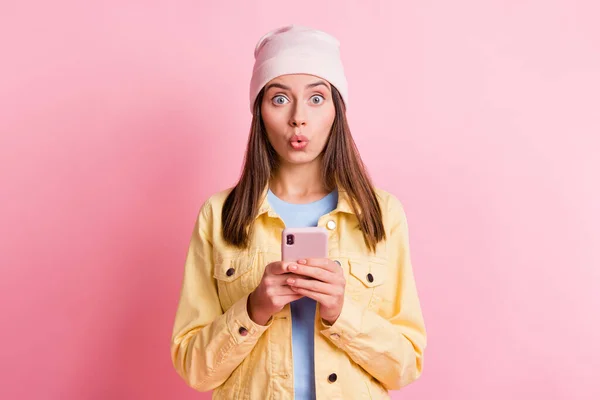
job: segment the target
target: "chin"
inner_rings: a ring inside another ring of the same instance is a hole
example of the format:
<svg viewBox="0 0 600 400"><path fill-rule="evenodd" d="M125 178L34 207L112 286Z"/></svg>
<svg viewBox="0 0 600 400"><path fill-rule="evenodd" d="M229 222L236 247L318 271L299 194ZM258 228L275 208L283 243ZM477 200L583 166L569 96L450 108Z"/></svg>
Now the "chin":
<svg viewBox="0 0 600 400"><path fill-rule="evenodd" d="M311 163L317 158L313 156L313 155L305 153L295 152L296 153L289 154L284 158L286 163L297 165Z"/></svg>

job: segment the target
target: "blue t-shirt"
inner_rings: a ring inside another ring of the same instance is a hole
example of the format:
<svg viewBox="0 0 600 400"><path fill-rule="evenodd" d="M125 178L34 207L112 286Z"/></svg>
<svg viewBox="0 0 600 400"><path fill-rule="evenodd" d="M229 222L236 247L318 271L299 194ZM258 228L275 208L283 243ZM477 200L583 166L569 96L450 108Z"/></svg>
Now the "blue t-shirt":
<svg viewBox="0 0 600 400"><path fill-rule="evenodd" d="M292 341L295 400L312 400L316 399L314 373L314 330L316 307L316 302L308 297L304 297L291 303L292 325ZM294 204L286 202L278 198L269 190L267 196L267 200L276 213L281 217L287 227L312 227L317 226L320 217L336 209L339 193L335 190L324 197L314 202L303 204Z"/></svg>

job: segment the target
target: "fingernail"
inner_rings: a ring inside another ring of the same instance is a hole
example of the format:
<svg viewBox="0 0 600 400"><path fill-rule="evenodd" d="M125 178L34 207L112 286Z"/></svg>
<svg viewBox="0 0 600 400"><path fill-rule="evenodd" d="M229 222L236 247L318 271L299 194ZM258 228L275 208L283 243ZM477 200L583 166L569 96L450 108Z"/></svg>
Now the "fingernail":
<svg viewBox="0 0 600 400"><path fill-rule="evenodd" d="M289 279L286 281L290 284L296 283L295 282L295 280L293 279Z"/></svg>
<svg viewBox="0 0 600 400"><path fill-rule="evenodd" d="M300 264L306 264L306 260L304 259L300 260L297 262Z"/></svg>
<svg viewBox="0 0 600 400"><path fill-rule="evenodd" d="M289 265L289 270L296 270L297 268L297 266L292 264L293 265Z"/></svg>

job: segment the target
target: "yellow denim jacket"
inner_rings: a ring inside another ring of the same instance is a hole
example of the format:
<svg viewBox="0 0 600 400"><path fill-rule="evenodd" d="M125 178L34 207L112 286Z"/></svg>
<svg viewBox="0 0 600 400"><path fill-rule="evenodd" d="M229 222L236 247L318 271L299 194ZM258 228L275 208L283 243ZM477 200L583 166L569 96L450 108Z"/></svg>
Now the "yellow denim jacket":
<svg viewBox="0 0 600 400"><path fill-rule="evenodd" d="M281 233L285 225L268 203L265 196L255 221L254 234L249 248L241 250L224 242L221 233L221 210L230 188L215 194L202 205L194 227L184 268L182 286L171 339L171 358L176 371L188 385L199 391L213 390L212 399L293 399L292 321L289 303L264 326L252 322L247 311L247 297L260 283L266 265L281 258ZM345 191L339 190L337 209L319 218L318 224L329 231L328 257L341 262L346 280L346 294L341 314L332 326L321 320L318 311L315 320L315 382L317 399L389 399L388 390L396 390L416 380L422 372L426 333L411 264L407 220L402 205L395 196L380 189L375 189L381 205L387 240L378 243L375 253L369 253Z"/></svg>

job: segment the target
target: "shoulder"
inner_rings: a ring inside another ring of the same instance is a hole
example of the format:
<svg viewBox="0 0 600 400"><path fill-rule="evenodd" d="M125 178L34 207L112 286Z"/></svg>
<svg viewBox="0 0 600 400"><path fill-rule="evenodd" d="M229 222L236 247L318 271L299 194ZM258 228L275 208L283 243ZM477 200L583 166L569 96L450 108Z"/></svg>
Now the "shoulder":
<svg viewBox="0 0 600 400"><path fill-rule="evenodd" d="M200 207L199 217L200 219L211 220L215 218L220 218L221 213L224 204L229 194L233 190L233 186L213 193L206 198Z"/></svg>
<svg viewBox="0 0 600 400"><path fill-rule="evenodd" d="M407 219L405 209L403 204L397 196L390 192L381 188L377 187L375 189L376 195L380 203L384 224L393 227L400 225L406 225Z"/></svg>
<svg viewBox="0 0 600 400"><path fill-rule="evenodd" d="M375 187L375 192L378 199L382 208L382 212L404 212L404 207L402 203L397 196L388 191L378 187Z"/></svg>
<svg viewBox="0 0 600 400"><path fill-rule="evenodd" d="M229 186L229 188L223 189L210 195L205 201L204 204L205 207L222 208L228 196L234 188Z"/></svg>

